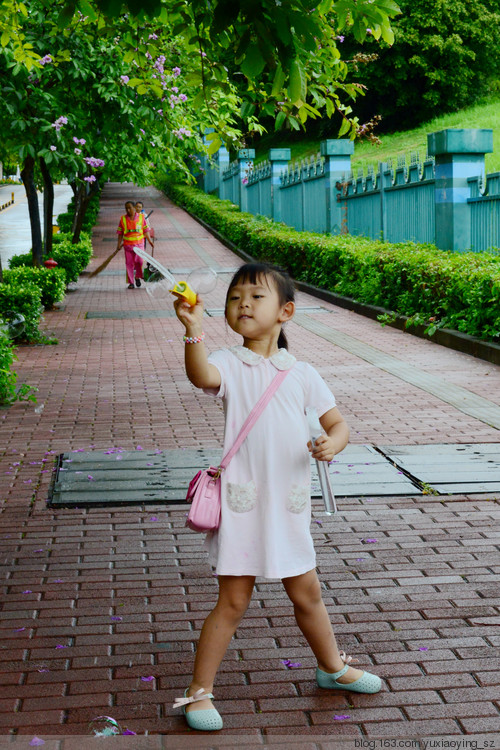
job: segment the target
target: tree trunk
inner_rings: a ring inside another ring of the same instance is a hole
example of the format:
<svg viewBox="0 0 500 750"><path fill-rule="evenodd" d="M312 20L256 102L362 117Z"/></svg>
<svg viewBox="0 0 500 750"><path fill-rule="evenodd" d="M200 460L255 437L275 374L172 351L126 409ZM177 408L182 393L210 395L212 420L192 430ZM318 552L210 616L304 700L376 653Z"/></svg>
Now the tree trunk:
<svg viewBox="0 0 500 750"><path fill-rule="evenodd" d="M31 229L33 262L35 266L40 266L42 262L43 252L42 238L38 197L34 175L35 159L31 156L27 156L24 162L23 168L21 171L21 177L25 188L29 211Z"/></svg>
<svg viewBox="0 0 500 750"><path fill-rule="evenodd" d="M0 258L0 283L3 283L3 271L2 267L1 256Z"/></svg>
<svg viewBox="0 0 500 750"><path fill-rule="evenodd" d="M83 184L84 185L79 185L75 195L75 211L72 229L73 234L72 239L72 243L76 243L80 241L80 236L85 215L90 199L91 195L87 185Z"/></svg>
<svg viewBox="0 0 500 750"><path fill-rule="evenodd" d="M54 199L54 191L53 182L45 161L42 156L40 159L40 167L43 179L44 187L43 201L44 213L44 254L50 257L52 253L53 243L53 232L52 227Z"/></svg>

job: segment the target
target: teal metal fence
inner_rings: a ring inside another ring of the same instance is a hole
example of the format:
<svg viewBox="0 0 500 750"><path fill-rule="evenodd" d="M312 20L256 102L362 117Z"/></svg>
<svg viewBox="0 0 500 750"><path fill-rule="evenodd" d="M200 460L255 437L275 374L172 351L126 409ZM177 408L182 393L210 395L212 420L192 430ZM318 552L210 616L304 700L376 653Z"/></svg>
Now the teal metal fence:
<svg viewBox="0 0 500 750"><path fill-rule="evenodd" d="M470 196L467 201L469 205L471 214L471 245L473 249L481 249L500 246L500 172L487 175L484 190L479 178L469 178L468 183L470 187Z"/></svg>
<svg viewBox="0 0 500 750"><path fill-rule="evenodd" d="M266 161L256 168L250 170L245 182L247 197L247 211L255 215L259 215L272 217L272 194L271 183L272 167L270 161Z"/></svg>
<svg viewBox="0 0 500 750"><path fill-rule="evenodd" d="M492 131L487 129L467 130L449 129L428 135L428 157L422 162L417 154L399 158L396 165L381 163L376 171L371 168L354 176L351 171L350 159L354 149L352 142L344 140L321 141L319 155L299 164L290 164L290 149L276 148L269 150L269 160L256 167L252 164L256 153L251 149L241 150L236 160L230 165L227 149L222 149L211 162L204 161L205 176L199 183L204 189L231 201L252 214L266 216L300 230L334 234L347 233L385 240L394 243L408 241L435 244L442 249L479 251L500 246L500 173L485 175L484 155L492 150Z"/></svg>

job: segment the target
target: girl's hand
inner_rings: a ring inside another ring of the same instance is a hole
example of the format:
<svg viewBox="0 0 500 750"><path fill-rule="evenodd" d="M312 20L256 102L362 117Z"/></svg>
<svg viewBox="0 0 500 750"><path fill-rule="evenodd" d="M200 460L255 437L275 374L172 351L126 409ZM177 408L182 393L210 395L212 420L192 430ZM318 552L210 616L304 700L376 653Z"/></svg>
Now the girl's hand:
<svg viewBox="0 0 500 750"><path fill-rule="evenodd" d="M336 454L334 441L328 435L320 435L315 441L314 449L310 440L308 443L308 448L315 460L324 461L331 461Z"/></svg>
<svg viewBox="0 0 500 750"><path fill-rule="evenodd" d="M193 332L195 334L201 332L202 327L204 306L201 298L198 294L196 303L194 306L190 306L186 301L180 298L176 298L174 302L174 306L177 317L184 325L187 331Z"/></svg>

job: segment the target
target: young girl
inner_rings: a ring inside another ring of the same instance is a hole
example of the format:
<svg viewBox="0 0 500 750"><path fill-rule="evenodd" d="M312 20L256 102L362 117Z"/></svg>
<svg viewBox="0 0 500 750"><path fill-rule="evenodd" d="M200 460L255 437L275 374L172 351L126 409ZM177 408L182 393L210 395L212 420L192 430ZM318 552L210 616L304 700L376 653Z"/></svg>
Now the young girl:
<svg viewBox="0 0 500 750"><path fill-rule="evenodd" d="M193 678L183 697L173 707L182 707L189 727L200 730L222 729L222 718L211 702L214 678L231 639L249 604L256 576L282 580L286 592L293 604L295 617L317 660L316 680L320 687L375 694L381 687L381 678L348 666L351 659L338 650L315 568L315 555L310 529L310 461L308 449L316 460L331 461L348 443L348 429L325 382L309 364L297 361L287 350L287 342L281 326L294 316L294 286L287 274L267 264L251 263L241 267L233 277L227 293L225 313L229 326L243 337L243 345L217 351L207 357L202 329L203 305L200 298L192 308L180 299L175 302L176 314L185 327L185 364L188 377L194 385L223 399L225 415L224 454L231 448L245 419L278 371L291 370L270 401L222 476L222 507L220 528L206 537L209 560L218 575L219 595L217 604L204 623L196 653ZM312 451L305 412L307 406L316 407L325 435L318 438Z"/></svg>

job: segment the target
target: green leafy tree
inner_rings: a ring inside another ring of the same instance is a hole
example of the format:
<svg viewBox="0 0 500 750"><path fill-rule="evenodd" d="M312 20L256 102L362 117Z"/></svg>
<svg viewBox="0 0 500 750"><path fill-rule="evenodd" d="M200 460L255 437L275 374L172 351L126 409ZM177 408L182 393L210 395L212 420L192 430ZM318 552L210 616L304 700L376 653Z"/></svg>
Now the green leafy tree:
<svg viewBox="0 0 500 750"><path fill-rule="evenodd" d="M345 43L345 54L351 58L361 53L376 52L378 59L365 67L363 73L363 82L368 88L365 98L357 102L356 111L365 118L377 113L383 116L383 127L393 130L409 127L447 111L455 111L469 105L491 91L498 82L500 71L500 7L497 0L478 0L474 3L467 0L401 0L402 15L393 22L395 40L391 47L384 44L376 45L369 39L361 46L357 40L347 37Z"/></svg>
<svg viewBox="0 0 500 750"><path fill-rule="evenodd" d="M118 0L32 0L28 8L18 0L2 0L0 18L0 75L8 83L3 87L4 105L1 117L11 130L5 145L18 151L29 201L35 262L40 262L42 250L35 186L36 168L41 170L50 204L50 181L54 173L68 178L75 190L77 209L73 230L75 242L89 194L101 177L145 182L149 167L188 170L189 158L203 147L199 136L210 128L208 153L216 152L223 139L228 145L240 142L247 132L263 131L259 119L263 113L274 116L277 129L286 124L299 129L309 118L341 111L344 119L340 134L355 135L357 123L344 99L355 98L362 88L355 82L346 82L348 67L339 52L339 43L346 28L361 42L369 29L373 37L393 43L390 21L400 10L392 0L302 0L213 1L209 6L204 0L148 0L123 4ZM183 89L172 79L181 76Z"/></svg>

